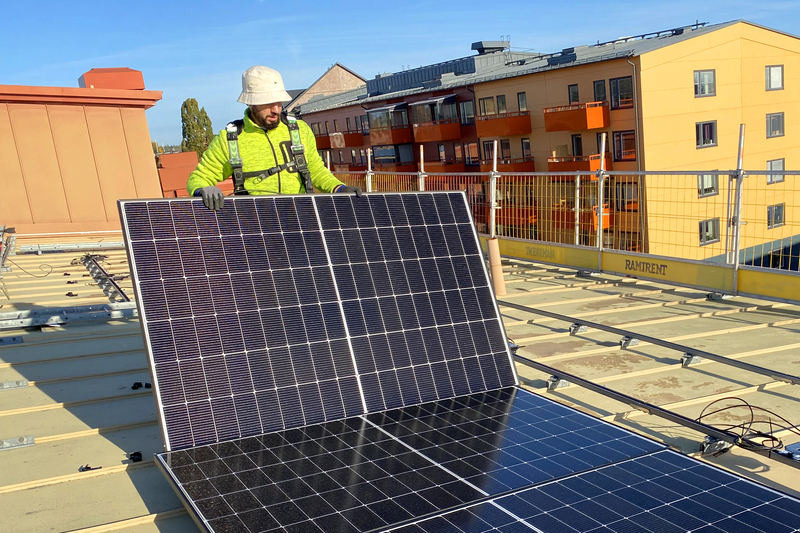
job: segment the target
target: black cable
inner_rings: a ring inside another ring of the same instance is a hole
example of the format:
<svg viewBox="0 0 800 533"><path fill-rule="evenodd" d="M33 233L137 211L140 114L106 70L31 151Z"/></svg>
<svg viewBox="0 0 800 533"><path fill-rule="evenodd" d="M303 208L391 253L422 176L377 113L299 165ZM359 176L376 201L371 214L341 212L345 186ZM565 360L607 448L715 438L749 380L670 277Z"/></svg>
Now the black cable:
<svg viewBox="0 0 800 533"><path fill-rule="evenodd" d="M45 274L41 275L34 274L28 271L13 261L7 258L7 261L27 274L37 278L41 278L46 277L52 273L55 268L48 264L43 264L39 265L40 270L44 271L46 266L49 270Z"/></svg>
<svg viewBox="0 0 800 533"><path fill-rule="evenodd" d="M701 422L705 418L734 409L746 408L750 413L750 420L739 424L717 425L705 423L720 430L734 433L741 437L740 446L747 449L756 449L774 451L784 448L782 441L774 435L776 429L788 431L800 436L800 430L788 420L768 409L752 405L738 397L725 397L710 403L702 410L696 421ZM709 412L705 412L718 402L733 400L741 403L719 408ZM771 415L767 420L756 420L756 412ZM755 426L762 424L769 424L769 431L758 430ZM773 417L785 423L785 425L774 424Z"/></svg>

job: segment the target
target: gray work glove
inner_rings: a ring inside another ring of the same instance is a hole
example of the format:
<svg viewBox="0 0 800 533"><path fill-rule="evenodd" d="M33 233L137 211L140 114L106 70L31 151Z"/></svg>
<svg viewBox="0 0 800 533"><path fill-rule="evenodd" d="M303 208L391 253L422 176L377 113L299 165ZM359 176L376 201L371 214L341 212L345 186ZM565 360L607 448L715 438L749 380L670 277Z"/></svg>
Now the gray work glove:
<svg viewBox="0 0 800 533"><path fill-rule="evenodd" d="M204 205L209 209L213 211L217 211L222 208L224 201L224 195L220 188L216 186L207 186L199 189Z"/></svg>
<svg viewBox="0 0 800 533"><path fill-rule="evenodd" d="M335 193L355 193L356 197L362 197L362 191L359 187L343 185L336 189Z"/></svg>

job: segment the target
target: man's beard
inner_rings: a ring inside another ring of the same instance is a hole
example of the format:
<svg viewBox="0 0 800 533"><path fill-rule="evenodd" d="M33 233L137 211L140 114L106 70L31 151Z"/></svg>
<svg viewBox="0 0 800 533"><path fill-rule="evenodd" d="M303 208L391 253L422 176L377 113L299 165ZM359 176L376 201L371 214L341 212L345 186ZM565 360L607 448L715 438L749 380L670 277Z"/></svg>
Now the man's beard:
<svg viewBox="0 0 800 533"><path fill-rule="evenodd" d="M267 121L262 127L266 130L272 130L277 128L280 124L280 118L273 123L271 123Z"/></svg>

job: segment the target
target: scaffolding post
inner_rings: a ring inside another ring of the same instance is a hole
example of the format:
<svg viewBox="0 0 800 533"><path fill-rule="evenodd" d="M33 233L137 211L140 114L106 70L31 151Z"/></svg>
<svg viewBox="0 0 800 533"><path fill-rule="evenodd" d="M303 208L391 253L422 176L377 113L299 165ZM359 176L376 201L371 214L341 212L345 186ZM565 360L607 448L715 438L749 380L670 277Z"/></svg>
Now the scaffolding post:
<svg viewBox="0 0 800 533"><path fill-rule="evenodd" d="M740 124L739 146L738 151L735 200L733 216L731 219L733 239L733 282L732 291L734 295L738 295L738 272L740 264L740 234L743 196L743 184L745 176L743 169L743 153L745 134L745 124Z"/></svg>
<svg viewBox="0 0 800 533"><path fill-rule="evenodd" d="M604 206L605 200L605 179L606 175L605 162L606 132L601 133L601 142L600 151L601 155L600 162L600 167L597 172L597 176L599 188L599 197L597 209L597 220L596 245L598 250L597 267L598 271L602 271L602 258L605 215L605 210Z"/></svg>
<svg viewBox="0 0 800 533"><path fill-rule="evenodd" d="M576 173L575 182L575 189L574 212L574 233L575 245L580 245L580 188L581 182L580 175Z"/></svg>
<svg viewBox="0 0 800 533"><path fill-rule="evenodd" d="M366 192L373 192L372 187L372 178L373 174L372 167L372 153L371 148L368 148L366 152L367 154L367 171L365 177L365 186Z"/></svg>
<svg viewBox="0 0 800 533"><path fill-rule="evenodd" d="M497 140L495 140L493 146L493 163L492 170L490 174L490 215L489 226L490 237L487 243L490 269L494 291L496 296L506 295L506 291L502 268L502 264L499 249L499 245L496 234L496 210L498 209L497 202L497 182L499 175L497 171Z"/></svg>
<svg viewBox="0 0 800 533"><path fill-rule="evenodd" d="M425 191L425 178L426 176L424 170L424 146L420 145L419 149L420 151L420 167L419 165L420 170L418 174L419 187L419 191Z"/></svg>

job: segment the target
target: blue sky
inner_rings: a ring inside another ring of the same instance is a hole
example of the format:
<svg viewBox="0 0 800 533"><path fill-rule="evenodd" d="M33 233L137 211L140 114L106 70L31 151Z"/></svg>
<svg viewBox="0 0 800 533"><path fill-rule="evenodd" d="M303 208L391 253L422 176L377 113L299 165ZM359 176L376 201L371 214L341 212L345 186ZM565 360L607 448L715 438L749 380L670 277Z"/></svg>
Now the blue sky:
<svg viewBox="0 0 800 533"><path fill-rule="evenodd" d="M241 72L257 63L280 70L288 89L306 88L337 61L369 80L380 72L393 72L471 55L470 43L510 36L512 49L551 52L568 47L689 25L697 21L715 23L743 19L789 33L800 34L800 1L706 0L669 0L660 2L603 0L563 2L543 2L527 0L442 2L415 0L388 2L291 1L278 3L270 0L98 2L29 0L25 2L6 2L2 9L5 50L0 59L0 84L75 87L81 74L95 67L128 67L142 71L147 89L163 91L163 99L147 112L151 138L162 144L178 144L181 138L180 105L187 98L195 98L206 110L217 132L229 121L241 117L244 107L236 102L241 86Z"/></svg>

